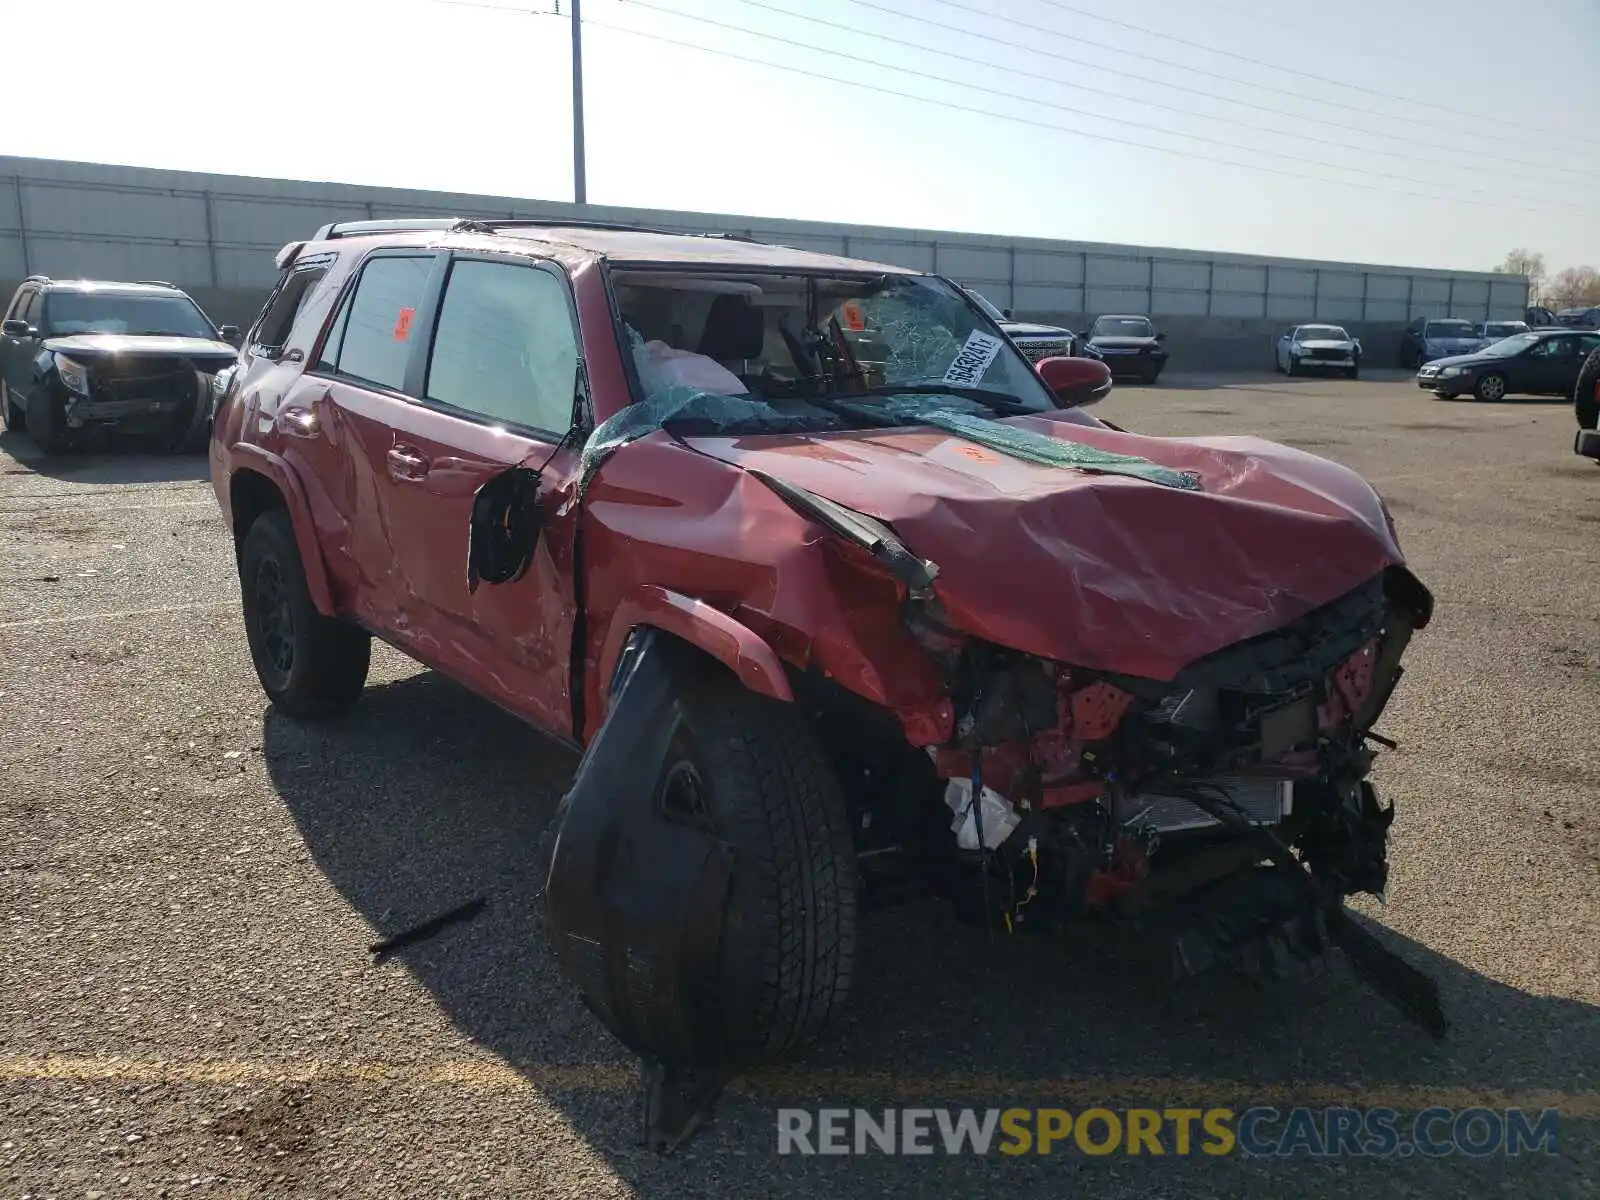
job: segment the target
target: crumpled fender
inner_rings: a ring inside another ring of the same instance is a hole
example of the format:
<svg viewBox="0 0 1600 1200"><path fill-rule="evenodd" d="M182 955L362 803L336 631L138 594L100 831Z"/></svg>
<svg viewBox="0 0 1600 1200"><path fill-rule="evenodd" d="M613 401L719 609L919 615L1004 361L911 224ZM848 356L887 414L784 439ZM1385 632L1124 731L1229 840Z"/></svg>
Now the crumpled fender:
<svg viewBox="0 0 1600 1200"><path fill-rule="evenodd" d="M259 446L238 442L230 448L228 466L228 492L231 496L232 477L242 470L255 472L267 478L278 488L290 517L310 597L318 612L329 617L337 614L328 576L317 539L308 498L298 477L281 457ZM230 504L228 512L230 523L234 520Z"/></svg>
<svg viewBox="0 0 1600 1200"><path fill-rule="evenodd" d="M641 585L634 588L618 605L611 616L600 659L598 679L602 688L608 687L629 634L637 627L654 627L694 645L725 665L751 690L781 701L793 702L793 693L779 657L765 640L740 622L710 604L658 585ZM595 715L597 721L604 718L604 712Z"/></svg>

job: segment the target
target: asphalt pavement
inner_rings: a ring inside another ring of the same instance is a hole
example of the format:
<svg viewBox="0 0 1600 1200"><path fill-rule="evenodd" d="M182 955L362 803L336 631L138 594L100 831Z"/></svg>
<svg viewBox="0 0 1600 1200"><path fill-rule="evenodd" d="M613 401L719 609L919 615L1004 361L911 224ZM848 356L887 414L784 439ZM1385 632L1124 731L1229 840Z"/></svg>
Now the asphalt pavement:
<svg viewBox="0 0 1600 1200"><path fill-rule="evenodd" d="M739 1081L701 1137L669 1159L641 1147L634 1068L554 972L532 922L530 846L574 770L573 757L452 684L381 648L365 698L349 718L312 729L269 711L249 666L231 550L199 459L110 452L46 461L22 434L0 440L0 1196L810 1196L1594 1196L1600 1169L1600 751L1600 468L1571 456L1571 411L1555 401L1440 402L1397 379L1330 381L1239 375L1119 388L1101 407L1111 421L1156 434L1261 435L1354 465L1386 495L1415 568L1438 599L1381 729L1400 746L1380 759L1376 781L1397 804L1388 905L1358 905L1392 949L1439 980L1453 1030L1434 1043L1339 967L1317 982L1260 989L1227 980L1170 987L1144 946L1116 935L992 945L927 903L867 920L853 1007L843 1026L802 1057ZM1555 1154L1255 1159L1238 1155L778 1156L775 1132L779 1107L1228 1105L1560 1108ZM488 897L485 914L374 966L372 942L474 896Z"/></svg>

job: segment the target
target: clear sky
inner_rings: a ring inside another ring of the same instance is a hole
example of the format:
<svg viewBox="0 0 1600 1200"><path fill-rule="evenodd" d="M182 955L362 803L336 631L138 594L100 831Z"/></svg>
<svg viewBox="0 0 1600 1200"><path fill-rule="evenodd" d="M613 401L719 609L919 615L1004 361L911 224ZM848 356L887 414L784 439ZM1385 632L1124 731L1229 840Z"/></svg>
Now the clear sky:
<svg viewBox="0 0 1600 1200"><path fill-rule="evenodd" d="M1338 0L1332 3L1232 0L583 0L589 200L600 203L1485 270L1516 245L1543 250L1551 268L1600 260L1600 0ZM571 199L569 23L535 0L77 0L69 28L50 4L10 0L4 19L5 42L30 49L41 86L14 87L0 153L538 198Z"/></svg>

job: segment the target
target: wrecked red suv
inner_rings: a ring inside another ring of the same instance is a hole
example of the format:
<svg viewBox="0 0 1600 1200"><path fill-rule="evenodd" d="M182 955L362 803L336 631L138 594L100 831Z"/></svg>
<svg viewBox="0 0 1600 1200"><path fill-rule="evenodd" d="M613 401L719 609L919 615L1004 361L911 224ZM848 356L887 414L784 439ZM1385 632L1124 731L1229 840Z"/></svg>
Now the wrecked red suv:
<svg viewBox="0 0 1600 1200"><path fill-rule="evenodd" d="M291 716L334 714L360 697L373 634L586 754L541 855L530 854L558 961L602 1020L645 1059L655 1129L688 1129L731 1070L811 1037L837 1012L850 986L858 911L876 899L930 890L1000 934L1049 932L1087 914L1121 919L1168 941L1181 972L1217 963L1271 964L1336 943L1396 1003L1441 1030L1436 994L1344 915L1345 895L1384 892L1390 818L1368 780L1374 730L1432 597L1405 566L1388 511L1374 489L1342 465L1249 437L1164 439L1118 430L1082 410L1110 386L1102 365L1068 358L1031 365L959 286L931 274L739 240L578 224L446 220L332 225L280 254L281 279L255 324L213 423L212 481L235 538L250 649L266 694Z"/></svg>

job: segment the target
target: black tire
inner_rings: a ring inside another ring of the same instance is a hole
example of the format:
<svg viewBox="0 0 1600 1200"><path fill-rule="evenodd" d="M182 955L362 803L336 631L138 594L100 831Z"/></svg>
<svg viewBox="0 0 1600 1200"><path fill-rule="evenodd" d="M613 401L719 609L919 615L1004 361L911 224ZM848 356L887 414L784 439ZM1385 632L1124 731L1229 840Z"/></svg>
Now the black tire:
<svg viewBox="0 0 1600 1200"><path fill-rule="evenodd" d="M37 448L46 456L53 456L67 453L74 448L75 439L71 430L67 427L64 408L49 386L40 383L30 394L25 404L27 427Z"/></svg>
<svg viewBox="0 0 1600 1200"><path fill-rule="evenodd" d="M284 509L272 509L259 516L246 531L239 557L244 619L253 662L264 691L274 705L292 718L315 719L345 712L357 701L365 685L370 659L370 636L362 629L319 613L311 601L290 519Z"/></svg>
<svg viewBox="0 0 1600 1200"><path fill-rule="evenodd" d="M1505 376L1499 372L1491 371L1480 377L1474 386L1473 394L1479 401L1498 402L1504 399L1508 393L1507 388L1508 382Z"/></svg>
<svg viewBox="0 0 1600 1200"><path fill-rule="evenodd" d="M1286 356L1286 364L1284 370L1286 376L1293 377L1298 373L1296 361L1293 355Z"/></svg>
<svg viewBox="0 0 1600 1200"><path fill-rule="evenodd" d="M185 406L175 414L169 427L166 448L168 453L175 455L189 455L201 452L208 445L210 430L206 415L200 408L202 401L197 400L194 404Z"/></svg>
<svg viewBox="0 0 1600 1200"><path fill-rule="evenodd" d="M726 996L749 997L754 1009L730 1033L741 1052L757 1058L778 1054L814 1039L844 1007L852 983L857 926L857 873L849 812L832 768L797 705L754 695L719 665L704 663L683 695L683 720L657 788L662 804L682 816L681 794L698 797L714 831L733 845L736 865L726 908L721 983Z"/></svg>
<svg viewBox="0 0 1600 1200"><path fill-rule="evenodd" d="M0 382L0 410L3 410L3 418L5 427L8 431L17 432L26 432L26 417L22 407L16 403L8 386Z"/></svg>
<svg viewBox="0 0 1600 1200"><path fill-rule="evenodd" d="M1587 356L1575 383L1573 395L1574 413L1581 429L1594 429L1600 426L1600 374L1600 347Z"/></svg>

